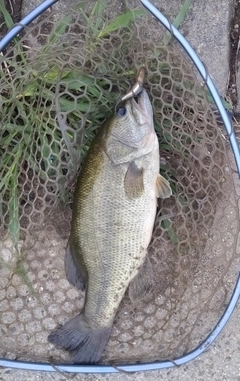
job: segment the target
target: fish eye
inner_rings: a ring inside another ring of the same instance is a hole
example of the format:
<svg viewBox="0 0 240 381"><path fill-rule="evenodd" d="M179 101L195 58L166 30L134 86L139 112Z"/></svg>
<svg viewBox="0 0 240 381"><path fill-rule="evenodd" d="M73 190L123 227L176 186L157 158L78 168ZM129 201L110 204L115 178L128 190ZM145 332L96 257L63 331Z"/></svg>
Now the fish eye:
<svg viewBox="0 0 240 381"><path fill-rule="evenodd" d="M117 110L117 114L118 116L123 117L126 113L127 111L125 107L119 107Z"/></svg>

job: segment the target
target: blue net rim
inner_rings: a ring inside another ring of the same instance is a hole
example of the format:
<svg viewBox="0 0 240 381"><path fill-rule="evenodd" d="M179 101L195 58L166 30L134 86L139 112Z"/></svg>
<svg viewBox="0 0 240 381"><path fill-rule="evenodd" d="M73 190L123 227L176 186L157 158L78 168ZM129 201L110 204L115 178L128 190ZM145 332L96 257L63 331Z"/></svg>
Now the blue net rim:
<svg viewBox="0 0 240 381"><path fill-rule="evenodd" d="M162 361L138 364L132 364L115 366L107 365L74 365L56 364L52 365L47 363L27 362L0 358L0 367L5 367L26 370L55 372L88 373L104 373L131 372L155 370L169 368L182 365L192 360L204 352L212 343L217 337L225 326L237 304L240 294L240 273L239 273L233 293L229 302L223 314L212 331L198 347L185 355L175 359ZM239 176L240 176L240 151L231 121L214 84L201 60L186 39L182 35L157 8L153 6L149 0L139 0L142 4L179 42L195 65L197 69L207 86L215 103L224 124L232 148ZM60 0L45 0L10 30L0 42L0 52L28 25L45 11Z"/></svg>

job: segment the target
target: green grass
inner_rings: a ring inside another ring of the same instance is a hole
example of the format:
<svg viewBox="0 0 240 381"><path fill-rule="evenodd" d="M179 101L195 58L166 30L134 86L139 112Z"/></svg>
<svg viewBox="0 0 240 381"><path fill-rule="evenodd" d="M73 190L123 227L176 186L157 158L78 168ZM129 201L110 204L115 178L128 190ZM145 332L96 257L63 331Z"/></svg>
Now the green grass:
<svg viewBox="0 0 240 381"><path fill-rule="evenodd" d="M79 164L84 159L93 138L102 121L112 113L115 104L120 95L120 91L107 76L100 60L96 62L98 72L103 74L97 78L87 72L80 72L79 68L67 65L62 69L57 63L51 64L45 69L39 68L28 70L27 52L17 36L14 40L14 53L18 62L13 71L8 61L3 61L0 79L4 91L0 90L1 108L0 115L4 124L1 138L0 155L2 159L0 169L0 191L9 201L8 213L9 217L8 229L14 243L18 242L20 236L19 213L19 195L21 190L19 180L21 164L27 167L45 185L50 178L54 181L61 178L61 185L76 175ZM88 14L82 12L86 2L79 3L74 10L81 12L86 24L85 48L89 52L89 56L100 47L103 39L107 40L112 33L130 28L133 22L147 12L143 9L132 11L127 10L108 22L103 16L106 6L106 0L96 1ZM64 51L64 44L62 37L71 22L71 15L66 15L55 27L49 37L48 42L37 55L36 62L51 55L51 48L54 44ZM169 152L174 149L181 150L178 140L171 137L170 130L172 126L170 121L164 121L164 134L160 144L160 149ZM191 1L185 0L173 24L178 27L183 20L189 8ZM130 65L128 69L122 72L122 90L127 90L127 82L124 78L131 82L136 70ZM13 22L2 1L0 0L0 10L9 29L13 26ZM159 67L163 75L170 76L171 68L169 64L162 62ZM157 51L158 60L154 57L149 64L152 71L156 70L156 66L161 58L161 51ZM166 220L163 227L168 230L170 239L175 240L171 227ZM56 128L56 112L67 113L67 117L58 119L59 128ZM79 133L79 125L82 115L87 115L83 129ZM163 42L166 46L170 41L171 35L166 33ZM185 88L191 88L191 82L183 84ZM156 128L159 134L163 131L157 123ZM0 199L0 210L3 214L4 207ZM212 102L210 94L206 92L207 99ZM230 105L225 102L225 107L229 109ZM64 163L64 170L58 163ZM69 93L60 91L67 88ZM60 194L65 200L66 194ZM169 113L173 112L169 105ZM74 140L78 131L77 141ZM58 98L55 94L62 94Z"/></svg>
<svg viewBox="0 0 240 381"><path fill-rule="evenodd" d="M185 1L181 7L174 21L173 22L173 26L177 28L179 28L180 25L183 21L190 7L192 0L185 0ZM170 32L166 32L166 34L164 37L163 41L164 45L166 45L170 42L172 38L172 34Z"/></svg>
<svg viewBox="0 0 240 381"><path fill-rule="evenodd" d="M21 167L27 166L27 170L38 176L40 182L47 185L47 180L63 178L61 182L65 181L64 177L70 173L72 177L76 175L79 165L88 150L96 131L101 125L103 120L111 114L115 104L120 95L120 89L111 91L113 85L110 80L104 77L96 78L92 75L85 72L80 73L79 68L67 67L63 69L56 65L49 64L46 70L28 69L27 51L17 36L13 41L14 53L18 62L11 65L11 60L2 58L2 71L0 77L1 89L1 107L0 116L4 127L1 131L0 155L2 159L0 169L0 190L3 197L0 201L1 221L6 210L4 203L8 202L8 231L15 246L20 238L20 219L19 200L21 192L21 186L18 181L21 174ZM133 21L144 14L144 10L131 11L127 10L113 20L106 22L102 16L106 6L106 0L96 1L89 15L82 13L85 17L87 23L86 30L86 44L92 52L101 43L102 39L107 38L111 33L130 26ZM64 17L56 26L48 38L48 42L37 55L36 61L51 55L50 47L57 44L64 49L64 44L61 39L69 25L72 18L71 14ZM0 10L4 17L6 25L9 30L14 24L2 0L0 0ZM87 119L75 145L73 143L82 115L87 115ZM67 113L67 118L58 118L59 128L56 128L55 112ZM80 11L86 2L82 2L75 6L75 11ZM56 97L57 92L61 92L64 87L69 92ZM130 79L134 72L131 68L126 74ZM65 163L65 173L58 163ZM101 68L99 62L99 73ZM63 193L60 197L64 197Z"/></svg>

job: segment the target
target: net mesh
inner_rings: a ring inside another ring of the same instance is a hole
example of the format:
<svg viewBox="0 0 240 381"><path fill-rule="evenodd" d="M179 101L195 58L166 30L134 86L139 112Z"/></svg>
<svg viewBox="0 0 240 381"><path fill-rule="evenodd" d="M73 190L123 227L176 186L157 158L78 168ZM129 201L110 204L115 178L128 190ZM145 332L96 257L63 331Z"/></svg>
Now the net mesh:
<svg viewBox="0 0 240 381"><path fill-rule="evenodd" d="M128 90L139 67L145 65L147 69L146 88L153 105L156 130L160 141L161 172L171 182L173 197L160 202L152 240L149 250L149 257L153 267L155 284L152 292L136 304L131 304L127 293L118 310L111 336L102 359L102 363L129 363L173 359L194 349L211 331L222 314L233 290L239 265L237 245L239 227L238 206L239 189L237 183L238 179L233 158L218 115L211 101L210 95L199 79L184 52L173 42L167 43L166 31L145 11L131 2L124 6L117 2L82 3L61 15L53 11L43 14L36 22L26 29L24 34L1 59L0 96L1 111L0 182L1 195L0 204L0 303L1 357L54 362L68 362L68 355L47 342L47 336L51 330L79 313L83 305L84 295L69 284L65 276L63 262L65 247L70 228L72 195L78 171L97 129L113 111L116 100Z"/></svg>

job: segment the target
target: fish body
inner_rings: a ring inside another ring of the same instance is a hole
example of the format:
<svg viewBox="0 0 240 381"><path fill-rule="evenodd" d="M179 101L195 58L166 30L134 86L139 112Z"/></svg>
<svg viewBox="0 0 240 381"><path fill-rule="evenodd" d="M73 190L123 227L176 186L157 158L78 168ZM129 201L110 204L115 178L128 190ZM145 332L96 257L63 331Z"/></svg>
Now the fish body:
<svg viewBox="0 0 240 381"><path fill-rule="evenodd" d="M86 291L84 308L80 314L49 335L49 341L71 352L73 363L95 363L99 361L110 335L113 321L120 303L130 282L135 278L145 259L152 234L156 214L157 202L157 197L170 197L171 189L168 183L159 173L159 146L157 137L154 129L152 107L146 91L142 90L137 102L133 97L118 107L114 115L102 126L91 147L81 170L75 191L71 231L65 258L65 267L68 280L78 288Z"/></svg>

